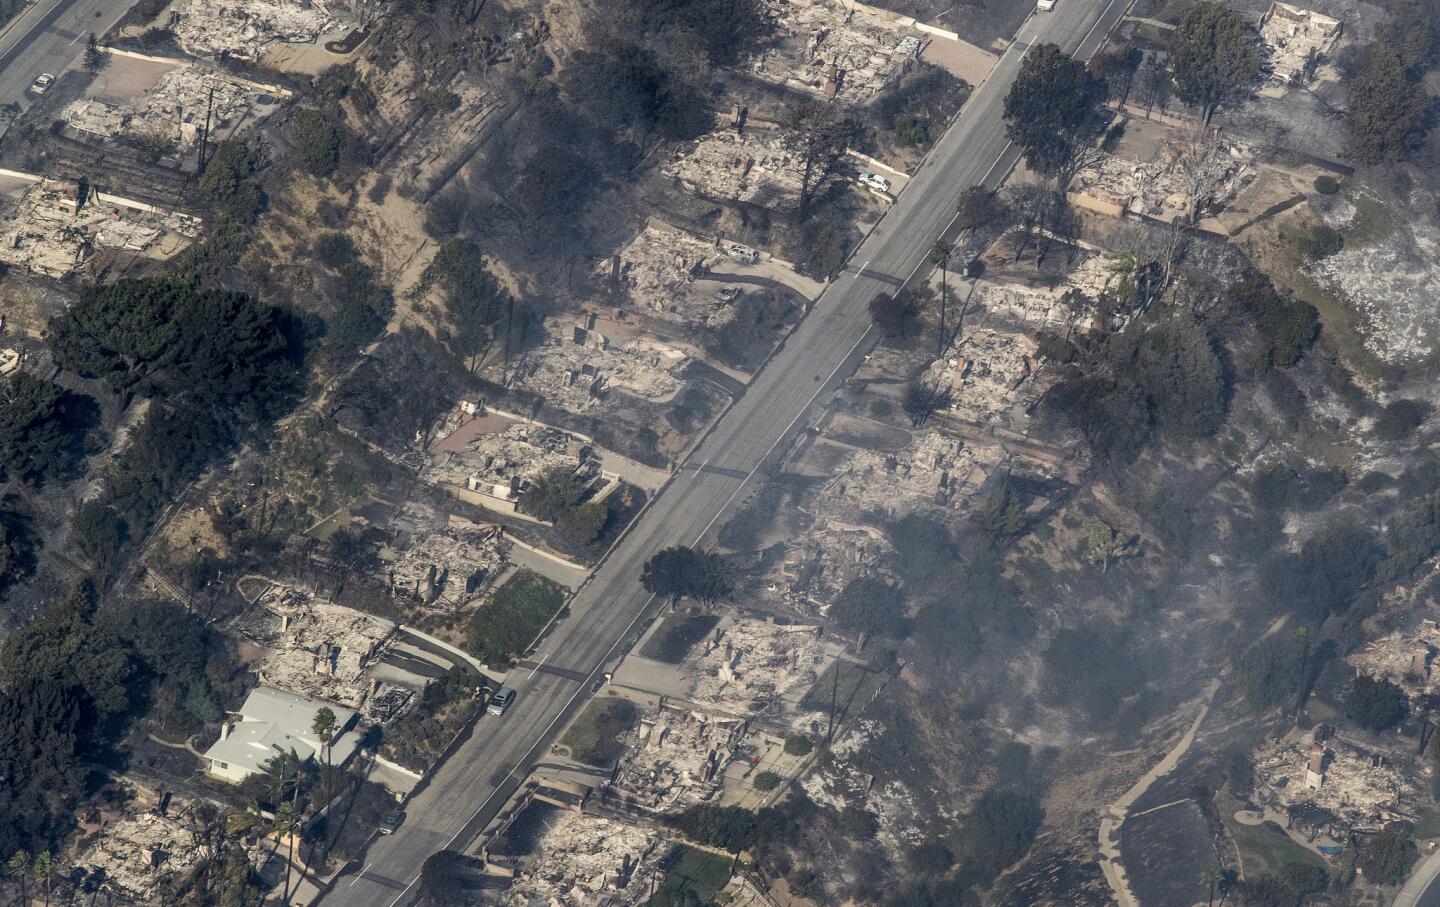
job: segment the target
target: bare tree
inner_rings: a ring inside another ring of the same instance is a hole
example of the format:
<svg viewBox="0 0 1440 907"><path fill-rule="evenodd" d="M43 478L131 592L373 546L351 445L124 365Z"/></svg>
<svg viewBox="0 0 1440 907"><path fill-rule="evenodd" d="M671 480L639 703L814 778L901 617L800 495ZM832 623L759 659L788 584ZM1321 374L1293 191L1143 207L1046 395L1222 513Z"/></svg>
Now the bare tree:
<svg viewBox="0 0 1440 907"><path fill-rule="evenodd" d="M927 380L922 376L914 380L907 386L902 403L902 409L911 419L912 427L919 427L925 423L932 414L938 410L949 406L953 398L951 389L937 380Z"/></svg>
<svg viewBox="0 0 1440 907"><path fill-rule="evenodd" d="M1183 178L1186 197L1188 222L1192 225L1197 223L1213 202L1229 171L1225 154L1218 138L1218 130L1200 125L1180 145L1176 160L1176 169Z"/></svg>
<svg viewBox="0 0 1440 907"><path fill-rule="evenodd" d="M807 103L788 111L784 121L785 133L784 144L798 159L798 169L801 183L799 206L799 216L802 221L809 216L812 203L827 184L857 128L854 120L835 106L821 103Z"/></svg>
<svg viewBox="0 0 1440 907"><path fill-rule="evenodd" d="M942 283L938 317L936 357L943 356L949 342L947 325L948 309L948 266L956 247L940 238L932 247L929 254L930 261L941 269Z"/></svg>
<svg viewBox="0 0 1440 907"><path fill-rule="evenodd" d="M1146 119L1150 117L1151 111L1158 106L1163 115L1173 92L1173 82L1170 72L1158 55L1150 55L1142 66L1138 75L1135 91L1139 102L1144 104Z"/></svg>

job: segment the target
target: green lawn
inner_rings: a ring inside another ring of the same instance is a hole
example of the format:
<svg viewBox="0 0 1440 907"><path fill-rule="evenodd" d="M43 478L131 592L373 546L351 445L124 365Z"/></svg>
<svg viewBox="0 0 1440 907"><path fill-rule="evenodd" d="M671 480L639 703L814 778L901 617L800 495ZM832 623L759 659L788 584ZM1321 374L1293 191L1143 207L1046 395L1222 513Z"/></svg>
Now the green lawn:
<svg viewBox="0 0 1440 907"><path fill-rule="evenodd" d="M467 630L465 649L485 663L496 666L503 665L523 653L537 635L564 605L567 593L563 587L529 570L520 570L495 592L486 605L477 612Z"/></svg>
<svg viewBox="0 0 1440 907"><path fill-rule="evenodd" d="M640 652L640 656L670 664L680 664L694 645L706 637L720 620L717 616L708 614L694 615L670 614L665 617L660 626L645 643Z"/></svg>
<svg viewBox="0 0 1440 907"><path fill-rule="evenodd" d="M732 862L731 858L684 846L683 854L673 867L669 869L662 884L656 892L646 903L646 907L670 907L686 904L686 892L694 893L699 903L710 903L729 881Z"/></svg>
<svg viewBox="0 0 1440 907"><path fill-rule="evenodd" d="M1330 867L1319 855L1294 842L1279 828L1264 824L1256 826L1243 825L1234 819L1234 813L1243 807L1241 803L1222 790L1216 795L1215 802L1227 831L1239 850L1245 878L1254 878L1262 874L1279 874L1287 863L1300 862L1330 871Z"/></svg>
<svg viewBox="0 0 1440 907"><path fill-rule="evenodd" d="M625 750L620 738L633 727L638 713L633 703L620 697L591 701L560 740L561 745L568 747L574 760L597 767L609 767Z"/></svg>
<svg viewBox="0 0 1440 907"><path fill-rule="evenodd" d="M1440 808L1433 807L1419 812L1414 828L1414 837L1418 839L1440 838Z"/></svg>

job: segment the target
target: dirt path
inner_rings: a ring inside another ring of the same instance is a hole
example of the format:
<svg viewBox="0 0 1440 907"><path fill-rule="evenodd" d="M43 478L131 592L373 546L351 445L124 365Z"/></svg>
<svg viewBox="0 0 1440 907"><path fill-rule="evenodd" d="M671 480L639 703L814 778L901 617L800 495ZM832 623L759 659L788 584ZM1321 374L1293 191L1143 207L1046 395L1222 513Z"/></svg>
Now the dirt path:
<svg viewBox="0 0 1440 907"><path fill-rule="evenodd" d="M1199 728L1206 717L1221 680L1217 677L1209 683L1204 694L1200 711L1184 735L1166 756L1109 807L1108 814L1101 822L1099 833L1099 845L1102 869L1106 879L1121 907L1139 907L1139 902L1131 890L1120 852L1120 830L1132 805L1158 780L1172 771L1193 743Z"/></svg>

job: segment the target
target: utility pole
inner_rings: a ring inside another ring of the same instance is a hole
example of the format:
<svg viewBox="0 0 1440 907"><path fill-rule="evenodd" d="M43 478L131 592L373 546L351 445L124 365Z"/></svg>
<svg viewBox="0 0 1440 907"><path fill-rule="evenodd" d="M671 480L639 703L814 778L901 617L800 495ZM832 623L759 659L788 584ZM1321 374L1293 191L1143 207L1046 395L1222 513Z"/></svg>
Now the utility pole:
<svg viewBox="0 0 1440 907"><path fill-rule="evenodd" d="M826 742L827 747L833 743L833 736L838 696L838 682L843 661L837 659L834 665L834 679L832 683L832 691L827 728Z"/></svg>
<svg viewBox="0 0 1440 907"><path fill-rule="evenodd" d="M216 90L213 83L208 91L206 117L201 133L201 138L199 147L196 172L197 176L203 171L204 167L213 110L213 102Z"/></svg>

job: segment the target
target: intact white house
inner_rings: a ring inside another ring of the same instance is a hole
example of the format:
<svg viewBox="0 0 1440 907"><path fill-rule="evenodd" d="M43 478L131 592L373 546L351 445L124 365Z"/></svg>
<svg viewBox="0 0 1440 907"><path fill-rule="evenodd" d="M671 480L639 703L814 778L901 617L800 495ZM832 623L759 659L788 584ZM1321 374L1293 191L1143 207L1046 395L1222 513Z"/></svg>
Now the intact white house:
<svg viewBox="0 0 1440 907"><path fill-rule="evenodd" d="M316 714L322 708L330 708L336 719L336 729L329 749L328 760L333 765L343 765L353 756L358 744L357 734L347 733L354 721L356 712L268 687L258 687L250 693L238 713L238 721L228 721L222 726L220 739L204 753L208 774L233 783L240 783L250 776L262 772L264 764L273 757L293 751L303 761L322 756L323 744L313 730Z"/></svg>

